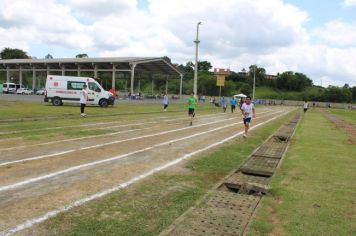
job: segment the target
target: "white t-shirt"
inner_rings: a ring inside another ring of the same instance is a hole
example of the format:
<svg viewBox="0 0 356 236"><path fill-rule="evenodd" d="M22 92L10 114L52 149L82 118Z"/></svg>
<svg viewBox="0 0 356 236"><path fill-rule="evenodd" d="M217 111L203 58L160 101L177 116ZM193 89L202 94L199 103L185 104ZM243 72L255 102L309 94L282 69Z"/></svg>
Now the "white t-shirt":
<svg viewBox="0 0 356 236"><path fill-rule="evenodd" d="M164 105L168 105L169 104L169 100L168 95L165 95L163 98L163 103Z"/></svg>
<svg viewBox="0 0 356 236"><path fill-rule="evenodd" d="M81 92L80 103L82 104L86 104L88 96L88 93L86 89L83 89Z"/></svg>
<svg viewBox="0 0 356 236"><path fill-rule="evenodd" d="M253 111L254 107L254 105L255 104L251 103L248 105L245 103L244 102L242 106L241 107L241 111L242 109L245 118L252 118Z"/></svg>
<svg viewBox="0 0 356 236"><path fill-rule="evenodd" d="M308 107L308 103L304 103L304 109L307 109Z"/></svg>

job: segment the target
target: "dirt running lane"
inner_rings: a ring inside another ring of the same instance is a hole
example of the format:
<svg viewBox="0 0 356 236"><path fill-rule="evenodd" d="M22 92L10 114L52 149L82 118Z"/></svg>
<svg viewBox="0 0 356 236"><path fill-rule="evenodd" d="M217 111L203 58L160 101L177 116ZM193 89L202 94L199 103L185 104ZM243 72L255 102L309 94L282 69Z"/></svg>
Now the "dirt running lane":
<svg viewBox="0 0 356 236"><path fill-rule="evenodd" d="M4 157L0 157L1 162L21 159L51 153L55 151L71 150L80 147L91 147L66 154L53 156L52 157L4 166L0 166L0 235L7 230L32 218L37 217L87 196L112 187L184 155L212 144L243 130L240 115L228 113L224 114L219 113L206 117L197 117L192 127L188 126L187 119L175 122L162 122L158 124L145 124L150 129L129 132L122 135L108 137L104 136L91 139L86 139L79 142L64 142L51 145L22 148L8 151ZM285 112L291 111L291 108L281 107L271 107L257 110L257 118L253 122L253 126ZM118 141L117 143L98 147L92 147L94 145L107 143L109 141ZM51 175L53 176L36 181L36 178ZM146 135L152 135L147 138L139 138ZM3 188L7 186L16 186L8 189ZM67 170L71 170L60 174L55 174ZM16 187L17 183L25 183ZM127 126L124 130L130 130ZM120 142L120 140L129 140Z"/></svg>

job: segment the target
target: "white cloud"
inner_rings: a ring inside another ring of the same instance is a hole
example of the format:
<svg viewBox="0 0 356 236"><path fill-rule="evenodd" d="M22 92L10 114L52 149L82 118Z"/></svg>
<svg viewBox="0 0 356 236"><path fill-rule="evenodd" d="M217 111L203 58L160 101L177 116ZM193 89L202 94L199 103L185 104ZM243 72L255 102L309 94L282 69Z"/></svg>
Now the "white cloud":
<svg viewBox="0 0 356 236"><path fill-rule="evenodd" d="M316 29L312 33L314 37L319 38L326 42L327 43L335 45L346 46L350 46L355 45L356 39L356 22L352 23L346 22L344 22L340 20L337 20L329 22L322 27Z"/></svg>
<svg viewBox="0 0 356 236"><path fill-rule="evenodd" d="M138 9L138 1L114 0L48 0L44 1L26 0L0 0L0 49L6 47L15 47L29 50L31 44L53 46L66 49L79 50L92 56L170 56L174 62L184 63L194 59L194 44L197 22L202 20L203 24L200 29L200 60L210 60L216 67L230 67L235 70L257 63L271 73L292 70L303 72L318 82L321 78L330 78L340 85L345 81L356 85L353 57L355 53L355 23L333 21L311 32L306 31L305 24L310 18L306 12L281 0L211 0L207 1L203 0L148 0L148 5L146 10ZM333 43L333 47L327 46L327 43ZM62 56L51 53L54 57ZM342 44L343 48L337 48L337 46ZM39 57L44 55L32 55Z"/></svg>
<svg viewBox="0 0 356 236"><path fill-rule="evenodd" d="M348 7L356 6L356 0L344 0L344 5Z"/></svg>
<svg viewBox="0 0 356 236"><path fill-rule="evenodd" d="M125 12L134 10L137 5L137 1L133 0L128 0L130 1L124 0L64 0L63 2L73 10L71 11L75 14L77 13L90 17L104 17L110 15L126 14Z"/></svg>

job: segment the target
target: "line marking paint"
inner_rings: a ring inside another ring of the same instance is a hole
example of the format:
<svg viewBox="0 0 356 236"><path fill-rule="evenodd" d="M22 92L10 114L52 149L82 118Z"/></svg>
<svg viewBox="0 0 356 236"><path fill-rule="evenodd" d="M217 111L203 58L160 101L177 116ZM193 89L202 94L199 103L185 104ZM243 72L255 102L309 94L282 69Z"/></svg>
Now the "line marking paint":
<svg viewBox="0 0 356 236"><path fill-rule="evenodd" d="M94 123L82 124L67 126L61 126L51 127L36 129L30 129L14 131L8 131L0 132L0 135L9 134L14 134L18 133L35 131L42 130L51 130L67 128L84 127L89 126L102 125L109 124L122 123L122 121L114 121L110 122L102 122ZM165 119L169 117L166 116L162 116L164 117L150 118L149 120ZM141 124L141 122L137 123L126 124L126 126ZM217 114L209 114L207 115L203 115L199 117L201 117L212 116ZM93 130L91 129L86 129L89 130ZM179 119L181 119L180 117Z"/></svg>
<svg viewBox="0 0 356 236"><path fill-rule="evenodd" d="M13 164L26 162L29 161L38 160L51 157L62 155L75 152L77 151L86 150L94 148L97 148L109 145L116 144L128 141L138 140L139 139L157 136L170 133L184 130L203 126L217 123L234 119L237 119L235 118L227 118L229 119L220 120L212 122L200 124L198 125L192 126L176 129L165 131L153 134L145 135L137 137L114 141L90 146L73 149L68 149L70 150L54 153L37 156L26 158L14 161L10 161L2 163L0 163L0 167L1 167ZM268 112L263 112L263 113L267 113Z"/></svg>
<svg viewBox="0 0 356 236"><path fill-rule="evenodd" d="M67 211L75 207L81 206L90 201L103 197L116 191L120 190L129 186L160 171L161 171L179 163L182 161L200 153L215 147L231 140L239 136L245 132L243 131L222 140L218 142L212 144L203 148L187 154L163 165L152 169L140 175L134 177L128 181L120 184L111 188L97 193L76 201L72 203L49 212L39 217L33 218L8 230L1 232L0 235L4 236L8 236L23 230L31 227L36 224L43 222L50 218ZM285 112L268 120L260 123L250 128L250 130L254 129L275 119L289 112Z"/></svg>
<svg viewBox="0 0 356 236"><path fill-rule="evenodd" d="M179 138L168 141L150 146L139 150L123 154L106 159L101 160L75 166L59 171L44 175L32 178L12 184L3 186L0 186L0 192L9 190L26 185L50 178L67 173L79 170L84 168L93 166L109 162L118 160L128 156L132 155L146 151L162 146L172 143L188 139L197 136L209 133L236 125L243 122L237 122L239 123L234 123L217 128L206 131L200 132L192 135ZM272 115L276 113L280 113L280 111L273 113L269 115Z"/></svg>
<svg viewBox="0 0 356 236"><path fill-rule="evenodd" d="M74 138L59 140L42 143L33 144L17 146L13 147L5 148L0 149L0 151L5 151L14 150L31 146L31 147L36 146L40 146L58 143L62 142L75 141L85 139L101 137L110 136L131 131L132 130L127 130L123 131L120 131L112 133L106 134L96 135L92 135L84 137ZM116 127L124 127L136 125L142 125L152 123L161 123L158 121L156 122L149 122L135 123L127 124L119 126L105 127L102 129L106 129ZM187 118L177 118L179 119L175 119L161 120L164 121L172 121L184 119L189 119ZM150 129L148 128L143 128L134 130L133 131L137 131L146 129ZM261 114L263 113L258 113Z"/></svg>

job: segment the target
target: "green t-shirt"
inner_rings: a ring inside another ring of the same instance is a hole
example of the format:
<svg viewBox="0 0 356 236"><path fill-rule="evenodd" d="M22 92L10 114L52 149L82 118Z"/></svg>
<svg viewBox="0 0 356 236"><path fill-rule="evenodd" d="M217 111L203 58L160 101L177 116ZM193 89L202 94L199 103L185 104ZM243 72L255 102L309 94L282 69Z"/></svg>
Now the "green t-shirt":
<svg viewBox="0 0 356 236"><path fill-rule="evenodd" d="M197 99L194 97L189 97L188 100L188 108L193 109L195 109L197 104Z"/></svg>

